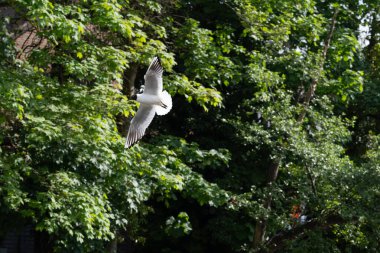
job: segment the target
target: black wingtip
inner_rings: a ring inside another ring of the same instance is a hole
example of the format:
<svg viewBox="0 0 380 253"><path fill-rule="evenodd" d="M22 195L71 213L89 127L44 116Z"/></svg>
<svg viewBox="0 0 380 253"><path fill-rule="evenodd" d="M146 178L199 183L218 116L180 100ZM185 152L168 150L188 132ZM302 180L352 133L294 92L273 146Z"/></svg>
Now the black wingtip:
<svg viewBox="0 0 380 253"><path fill-rule="evenodd" d="M162 66L160 57L156 55L155 57L156 61L154 62L158 62L157 63L161 68Z"/></svg>
<svg viewBox="0 0 380 253"><path fill-rule="evenodd" d="M151 70L155 72L160 73L162 74L163 70L163 67L162 67L160 58L157 56L155 56L151 63L149 69L148 67L148 71Z"/></svg>

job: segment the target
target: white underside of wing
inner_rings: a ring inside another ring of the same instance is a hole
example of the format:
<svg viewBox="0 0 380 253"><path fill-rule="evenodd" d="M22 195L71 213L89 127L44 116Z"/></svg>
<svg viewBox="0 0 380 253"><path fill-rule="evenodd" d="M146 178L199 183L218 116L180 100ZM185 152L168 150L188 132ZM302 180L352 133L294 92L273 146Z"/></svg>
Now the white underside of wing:
<svg viewBox="0 0 380 253"><path fill-rule="evenodd" d="M151 63L144 77L145 81L144 86L145 86L144 93L149 94L155 95L159 95L162 91L163 90L162 77L163 69L160 62L159 58L155 57Z"/></svg>
<svg viewBox="0 0 380 253"><path fill-rule="evenodd" d="M161 99L159 95L153 95L144 93L142 94L137 94L137 98L136 100L142 104L151 105L160 105L161 103Z"/></svg>
<svg viewBox="0 0 380 253"><path fill-rule="evenodd" d="M143 93L147 94L158 95L162 92L163 86L162 81L162 77L158 76L157 75L153 73L145 76L145 80L144 87L145 85L144 91Z"/></svg>
<svg viewBox="0 0 380 253"><path fill-rule="evenodd" d="M154 105L150 105L140 104L140 106L135 116L132 120L129 129L128 134L126 140L125 147L127 148L134 144L135 143L143 137L147 128L150 124L155 116L156 110Z"/></svg>

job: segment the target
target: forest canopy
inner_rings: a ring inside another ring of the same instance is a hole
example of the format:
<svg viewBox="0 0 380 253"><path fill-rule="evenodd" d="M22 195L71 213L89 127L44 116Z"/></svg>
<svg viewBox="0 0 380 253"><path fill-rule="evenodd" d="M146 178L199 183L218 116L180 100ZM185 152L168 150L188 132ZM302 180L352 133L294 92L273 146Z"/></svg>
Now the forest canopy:
<svg viewBox="0 0 380 253"><path fill-rule="evenodd" d="M0 2L0 249L10 234L31 226L36 252L192 252L378 252L380 239L380 0L372 0L132 0L5 0ZM164 117L156 117L142 140L127 150L124 146L128 126L139 105L131 97L142 90L145 71L155 56L160 57L164 70L164 87L173 96L173 110Z"/></svg>

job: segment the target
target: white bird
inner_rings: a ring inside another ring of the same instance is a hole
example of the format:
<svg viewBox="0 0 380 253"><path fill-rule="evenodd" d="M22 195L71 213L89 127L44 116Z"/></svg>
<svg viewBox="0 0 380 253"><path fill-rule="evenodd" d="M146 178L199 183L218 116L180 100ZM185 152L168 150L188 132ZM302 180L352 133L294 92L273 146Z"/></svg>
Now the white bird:
<svg viewBox="0 0 380 253"><path fill-rule="evenodd" d="M135 99L140 102L140 106L137 112L131 122L129 128L128 134L126 139L125 148L128 148L142 138L147 128L150 124L154 118L155 114L160 115L165 115L171 110L172 106L172 99L170 95L167 91L163 91L163 84L162 79L163 69L159 58L155 57L152 61L144 77L145 82L144 86L145 86L143 93L135 95Z"/></svg>

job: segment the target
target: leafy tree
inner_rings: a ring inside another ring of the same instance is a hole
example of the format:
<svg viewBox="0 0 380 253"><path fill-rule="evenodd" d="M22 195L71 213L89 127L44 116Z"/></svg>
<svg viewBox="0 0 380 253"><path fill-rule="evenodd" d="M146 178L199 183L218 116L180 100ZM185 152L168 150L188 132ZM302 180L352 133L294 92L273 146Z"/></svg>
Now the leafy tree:
<svg viewBox="0 0 380 253"><path fill-rule="evenodd" d="M13 226L33 225L36 231L47 234L49 245L55 252L116 252L118 243L127 237L138 252L192 252L301 252L376 251L379 246L379 108L379 35L378 1L272 1L238 0L224 1L206 0L129 1L109 0L77 1L20 0L4 2L2 10L0 52L0 219L0 230L3 235ZM174 97L173 111L166 117L155 121L143 141L126 151L123 146L129 120L137 108L137 103L127 99L140 88L146 67L155 55L160 56L165 70L164 85ZM368 44L358 42L362 26L369 26Z"/></svg>

